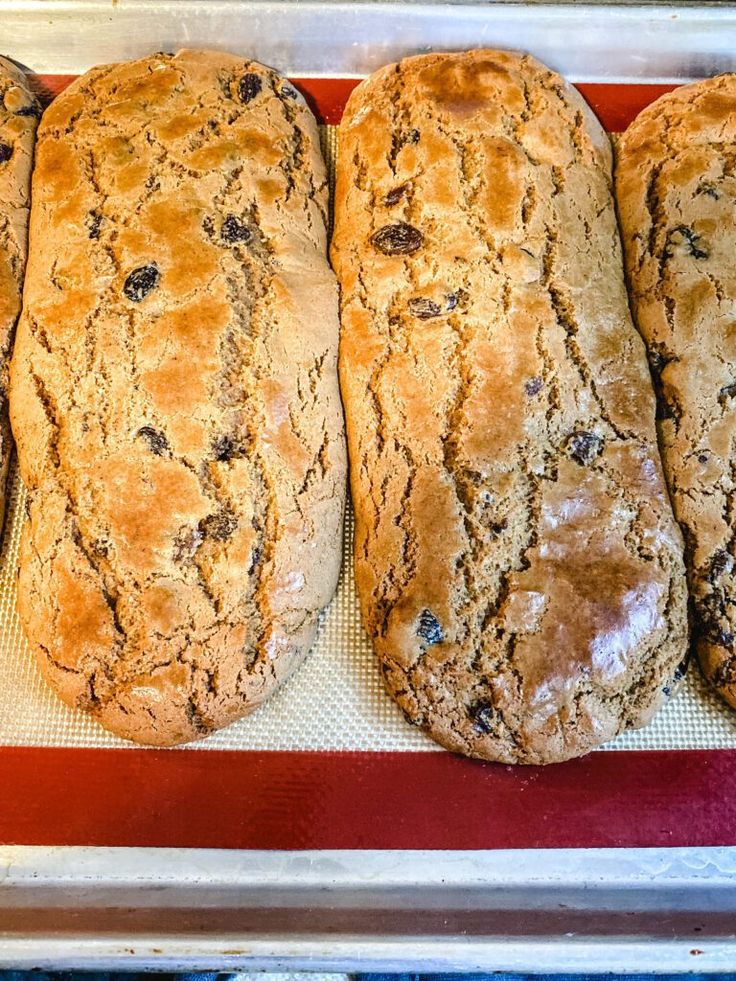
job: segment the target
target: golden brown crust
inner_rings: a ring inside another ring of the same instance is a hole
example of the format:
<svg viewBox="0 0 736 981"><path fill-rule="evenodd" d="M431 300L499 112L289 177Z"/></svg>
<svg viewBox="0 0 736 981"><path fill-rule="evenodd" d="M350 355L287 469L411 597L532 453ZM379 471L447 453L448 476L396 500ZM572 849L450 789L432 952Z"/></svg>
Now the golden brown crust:
<svg viewBox="0 0 736 981"><path fill-rule="evenodd" d="M250 712L288 675L312 643L319 611L332 596L338 573L345 473L342 416L337 383L337 290L326 259L326 181L314 117L285 79L258 64L222 53L185 51L89 71L50 106L39 129L26 298L12 367L11 411L21 470L30 496L22 547L18 603L25 629L51 684L66 702L88 710L109 730L136 741L165 745L197 738Z"/></svg>
<svg viewBox="0 0 736 981"><path fill-rule="evenodd" d="M679 534L670 510L656 447L653 398L643 347L629 317L610 184L610 148L607 138L581 98L556 75L527 56L490 51L414 57L382 69L354 90L341 125L332 257L342 288L341 386L346 409L356 521L356 573L365 624L375 644L388 689L409 718L445 746L469 755L508 762L546 763L579 755L628 728L643 725L671 691L686 651L686 594Z"/></svg>
<svg viewBox="0 0 736 981"><path fill-rule="evenodd" d="M20 313L23 279L26 260L31 177L34 143L40 108L29 87L24 73L8 60L0 57L0 530L4 519L7 476L12 447L7 401L9 360L17 320Z"/></svg>
<svg viewBox="0 0 736 981"><path fill-rule="evenodd" d="M736 294L733 248L736 232L736 75L731 74L684 86L660 98L637 117L620 142L617 166L617 194L634 314L649 351L650 363L659 397L658 429L664 465L676 516L684 532L698 656L705 675L727 701L736 707L736 570L734 566L736 531L736 340L734 313Z"/></svg>

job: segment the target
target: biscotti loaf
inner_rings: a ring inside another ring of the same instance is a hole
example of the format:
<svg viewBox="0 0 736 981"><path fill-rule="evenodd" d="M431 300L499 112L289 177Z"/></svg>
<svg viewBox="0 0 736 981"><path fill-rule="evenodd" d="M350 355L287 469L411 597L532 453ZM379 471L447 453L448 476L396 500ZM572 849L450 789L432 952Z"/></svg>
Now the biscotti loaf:
<svg viewBox="0 0 736 981"><path fill-rule="evenodd" d="M686 598L681 539L670 509L656 446L654 399L643 346L629 315L611 188L611 155L606 136L579 95L555 74L528 56L490 51L419 56L382 69L355 89L341 124L332 257L342 289L341 383L346 412L356 521L356 574L365 625L374 642L388 689L410 720L447 747L468 755L507 762L546 763L575 756L648 719L675 687L687 649Z"/></svg>
<svg viewBox="0 0 736 981"><path fill-rule="evenodd" d="M7 476L12 447L8 410L8 368L15 328L21 308L22 285L27 253L28 223L33 149L40 108L28 85L24 73L8 60L0 57L0 529L3 525Z"/></svg>
<svg viewBox="0 0 736 981"><path fill-rule="evenodd" d="M727 701L736 706L736 417L736 268L734 261L736 230L736 75L726 75L681 88L660 98L637 117L620 142L617 164L617 194L634 315L648 348L650 365L658 396L658 430L665 471L676 516L684 532L697 652L705 675Z"/></svg>
<svg viewBox="0 0 736 981"><path fill-rule="evenodd" d="M184 51L91 70L52 104L41 122L33 184L30 251L24 306L11 372L11 414L23 479L28 489L28 521L23 534L18 604L25 631L52 686L67 703L86 710L112 732L143 743L168 745L202 736L252 711L289 674L313 642L319 612L331 598L338 573L345 476L345 447L336 367L338 332L337 286L326 257L327 187L315 120L297 92L276 72L233 55Z"/></svg>

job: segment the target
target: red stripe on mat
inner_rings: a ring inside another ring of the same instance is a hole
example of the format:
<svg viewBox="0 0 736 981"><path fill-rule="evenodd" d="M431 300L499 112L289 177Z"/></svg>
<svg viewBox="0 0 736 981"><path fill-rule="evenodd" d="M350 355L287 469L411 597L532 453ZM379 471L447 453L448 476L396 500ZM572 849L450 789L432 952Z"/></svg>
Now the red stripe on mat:
<svg viewBox="0 0 736 981"><path fill-rule="evenodd" d="M548 768L514 768L466 760L448 753L343 753L102 750L96 749L0 748L0 843L33 845L164 846L268 849L467 849L577 847L720 846L736 844L736 751L604 752Z"/></svg>
<svg viewBox="0 0 736 981"><path fill-rule="evenodd" d="M581 83L577 87L596 113L606 130L610 132L622 132L639 112L662 94L675 89L676 85L648 84L637 84L625 85L601 83ZM293 82L302 92L319 120L324 123L338 124L351 91L359 83L358 79L309 79L294 78ZM71 75L38 75L36 79L40 93L46 102L67 87L76 77Z"/></svg>

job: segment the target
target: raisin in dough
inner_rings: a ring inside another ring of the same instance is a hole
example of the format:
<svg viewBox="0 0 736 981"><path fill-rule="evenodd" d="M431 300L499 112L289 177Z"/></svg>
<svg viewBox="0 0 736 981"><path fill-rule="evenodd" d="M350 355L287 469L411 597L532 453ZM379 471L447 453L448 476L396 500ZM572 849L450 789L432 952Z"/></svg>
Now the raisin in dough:
<svg viewBox="0 0 736 981"><path fill-rule="evenodd" d="M21 620L50 683L66 702L89 712L113 733L144 743L168 745L199 737L246 714L265 699L298 663L314 639L318 614L333 594L338 572L345 475L345 451L336 367L338 331L337 288L326 258L327 190L315 119L289 82L265 67L225 53L186 51L93 70L72 85L46 112L39 133L25 302L11 373L11 413L21 469L29 494L29 518L23 535L19 590Z"/></svg>
<svg viewBox="0 0 736 981"><path fill-rule="evenodd" d="M611 189L611 157L608 139L578 94L558 76L529 57L499 51L419 56L382 69L354 90L341 123L333 259L342 291L341 385L346 409L356 521L356 573L366 627L374 642L388 689L411 721L449 749L501 762L546 763L580 755L622 731L646 723L674 688L686 650L686 598L681 539L670 508L656 446L653 394L643 346L629 315Z"/></svg>
<svg viewBox="0 0 736 981"><path fill-rule="evenodd" d="M12 443L8 413L8 369L16 323L20 314L24 271L26 262L32 161L36 129L41 111L22 71L6 59L0 57L0 528L3 522L8 469L12 450Z"/></svg>
<svg viewBox="0 0 736 981"><path fill-rule="evenodd" d="M734 262L736 224L736 75L726 75L681 88L661 98L638 116L620 142L617 164L617 194L634 315L649 350L650 364L659 398L658 427L664 466L676 516L684 532L697 653L705 675L725 699L736 707L736 330L736 269Z"/></svg>

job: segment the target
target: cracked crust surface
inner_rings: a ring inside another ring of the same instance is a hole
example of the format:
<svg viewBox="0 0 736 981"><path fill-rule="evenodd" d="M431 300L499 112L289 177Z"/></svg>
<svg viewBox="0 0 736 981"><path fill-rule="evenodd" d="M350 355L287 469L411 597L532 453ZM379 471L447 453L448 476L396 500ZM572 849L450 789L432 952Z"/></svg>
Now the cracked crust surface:
<svg viewBox="0 0 736 981"><path fill-rule="evenodd" d="M281 76L261 65L222 53L186 51L91 70L50 105L39 128L27 281L11 375L11 417L29 504L22 542L18 604L25 631L53 688L69 704L84 709L117 735L162 746L195 739L252 711L291 672L313 642L319 612L331 598L338 576L346 464L337 374L337 287L326 257L327 184L315 120L301 97Z"/></svg>
<svg viewBox="0 0 736 981"><path fill-rule="evenodd" d="M672 515L656 446L654 400L643 346L629 315L611 189L611 154L607 137L581 98L555 74L528 56L491 51L413 57L376 73L353 92L341 125L332 256L342 291L340 375L347 421L356 522L356 573L364 621L380 660L387 688L410 720L453 751L502 762L546 763L580 755L627 728L642 726L677 685L687 644L686 596L681 539Z"/></svg>
<svg viewBox="0 0 736 981"><path fill-rule="evenodd" d="M736 322L736 278L732 249L736 234L736 75L730 74L682 87L660 98L637 117L620 141L617 157L617 195L633 311L647 346L658 399L658 429L663 461L675 512L684 533L697 652L704 674L729 704L736 706Z"/></svg>
<svg viewBox="0 0 736 981"><path fill-rule="evenodd" d="M15 328L20 313L24 271L26 263L31 176L34 143L40 108L28 85L24 73L9 61L0 56L0 529L3 524L8 467L12 451L12 443L8 412L8 368Z"/></svg>

